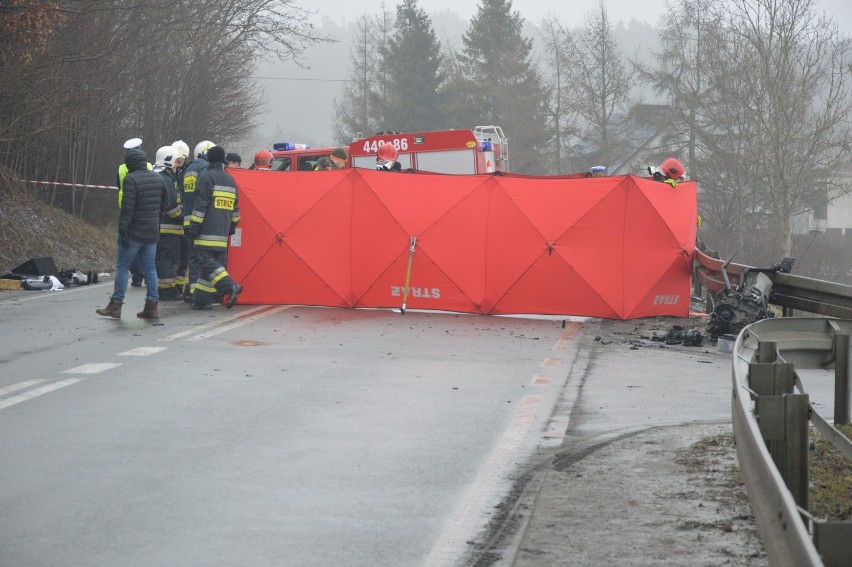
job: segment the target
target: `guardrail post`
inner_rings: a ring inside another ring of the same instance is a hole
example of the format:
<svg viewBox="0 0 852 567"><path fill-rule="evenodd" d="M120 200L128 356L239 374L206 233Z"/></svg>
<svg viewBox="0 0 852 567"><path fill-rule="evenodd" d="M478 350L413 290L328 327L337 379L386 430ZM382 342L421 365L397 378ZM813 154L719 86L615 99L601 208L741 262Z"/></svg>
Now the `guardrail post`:
<svg viewBox="0 0 852 567"><path fill-rule="evenodd" d="M850 371L850 335L837 334L834 338L835 358L835 386L834 409L834 424L846 424L850 423L850 409L852 409L852 379Z"/></svg>
<svg viewBox="0 0 852 567"><path fill-rule="evenodd" d="M777 343L772 341L759 341L758 346L758 361L761 363L774 363L777 357Z"/></svg>
<svg viewBox="0 0 852 567"><path fill-rule="evenodd" d="M813 542L823 561L824 567L846 567L849 563L849 559L852 554L852 547L849 543L852 539L852 521L829 521L825 522L814 520L813 525Z"/></svg>
<svg viewBox="0 0 852 567"><path fill-rule="evenodd" d="M788 487L798 506L806 510L808 509L809 474L808 457L809 394L790 394L784 396L785 404L785 457L784 468L778 467Z"/></svg>
<svg viewBox="0 0 852 567"><path fill-rule="evenodd" d="M795 376L795 368L793 363L749 363L748 387L752 390L759 396L779 396L792 393Z"/></svg>

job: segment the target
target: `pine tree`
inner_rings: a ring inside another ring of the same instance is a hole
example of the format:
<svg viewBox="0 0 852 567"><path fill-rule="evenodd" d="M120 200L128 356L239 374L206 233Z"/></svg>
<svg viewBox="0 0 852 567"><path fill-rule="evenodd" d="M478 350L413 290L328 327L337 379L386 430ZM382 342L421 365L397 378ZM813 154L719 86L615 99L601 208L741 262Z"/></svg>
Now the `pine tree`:
<svg viewBox="0 0 852 567"><path fill-rule="evenodd" d="M423 9L419 7L417 0L404 0L396 9L395 31L389 40L384 57L387 73L386 128L403 132L434 129L445 127L441 106L442 95L439 91L445 78L441 71L442 57L431 20Z"/></svg>
<svg viewBox="0 0 852 567"><path fill-rule="evenodd" d="M522 36L523 19L517 11L513 12L511 0L482 0L463 38L463 49L459 58L473 88L462 85L453 87L468 95L469 104L463 108L456 108L456 120L464 122L466 127L489 124L500 125L509 138L512 160L509 165L512 172L541 173L546 171L546 160L542 153L549 137L546 133L547 124L546 95L542 80L532 59L532 40ZM456 75L455 80L465 80Z"/></svg>

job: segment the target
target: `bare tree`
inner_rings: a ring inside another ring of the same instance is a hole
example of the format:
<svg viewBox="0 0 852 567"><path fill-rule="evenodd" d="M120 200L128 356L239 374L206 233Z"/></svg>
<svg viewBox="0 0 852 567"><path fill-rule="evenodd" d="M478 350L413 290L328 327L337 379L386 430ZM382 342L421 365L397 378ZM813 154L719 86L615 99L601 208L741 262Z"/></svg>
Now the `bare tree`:
<svg viewBox="0 0 852 567"><path fill-rule="evenodd" d="M849 147L852 142L849 121L852 104L849 88L849 78L844 71L852 54L850 40L841 36L836 25L817 15L814 0L735 0L729 23L732 39L746 46L742 51L732 53L736 71L749 79L748 90L742 93L754 111L749 115L756 133L752 146L758 165L758 180L770 188L771 196L768 204L780 253L787 255L791 250L791 224L793 216L808 206L817 192L819 179L824 179L835 194L849 189L837 183L837 170L849 157Z"/></svg>
<svg viewBox="0 0 852 567"><path fill-rule="evenodd" d="M384 71L387 40L390 34L391 15L382 3L382 12L376 17L371 17L366 14L358 18L356 40L350 51L350 67L341 98L334 100L334 114L333 127L336 138L341 142L348 141L356 137L369 135L378 130L384 129L386 72Z"/></svg>
<svg viewBox="0 0 852 567"><path fill-rule="evenodd" d="M850 162L850 118L852 111L849 84L850 39L841 35L835 24L817 15L814 0L730 0L718 2L684 0L670 10L669 26L660 32L663 42L658 68L650 74L659 90L667 94L674 108L673 124L686 134L691 168L701 177L701 208L711 215L711 223L717 235L744 251L754 253L759 230L770 232L774 240L773 249L761 252L790 255L792 216L820 202L832 199L849 190L849 182L838 175Z"/></svg>
<svg viewBox="0 0 852 567"><path fill-rule="evenodd" d="M549 97L547 105L548 119L553 137L551 145L553 156L553 170L557 175L566 172L563 162L569 138L577 136L576 119L576 105L572 104L571 93L572 69L581 64L574 59L578 53L571 34L552 12L545 20L541 32L547 66L545 79L548 83Z"/></svg>
<svg viewBox="0 0 852 567"><path fill-rule="evenodd" d="M250 136L263 95L251 75L261 58L272 57L302 63L301 55L307 45L331 40L315 32L309 19L313 12L302 8L295 0L139 0L67 1L16 0L0 5L0 26L4 26L0 41L0 73L5 78L0 84L0 166L14 169L25 178L101 184L113 182L123 139L142 135L149 152L178 138L190 141L211 138L225 145ZM68 209L83 217L86 192L75 192Z"/></svg>
<svg viewBox="0 0 852 567"><path fill-rule="evenodd" d="M569 90L574 109L584 124L580 134L587 149L597 151L599 160L605 165L611 164L613 159L623 148L625 132L625 119L629 103L629 94L633 73L627 66L626 61L613 34L613 26L603 1L599 0L596 10L587 18L584 26L575 40L567 44L574 53L570 56L574 64Z"/></svg>

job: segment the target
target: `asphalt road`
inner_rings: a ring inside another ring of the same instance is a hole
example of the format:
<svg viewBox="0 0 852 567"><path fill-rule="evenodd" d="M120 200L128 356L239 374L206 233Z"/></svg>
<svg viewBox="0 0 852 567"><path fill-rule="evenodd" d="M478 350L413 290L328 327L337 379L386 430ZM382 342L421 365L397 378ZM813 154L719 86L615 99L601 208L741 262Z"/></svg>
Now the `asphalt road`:
<svg viewBox="0 0 852 567"><path fill-rule="evenodd" d="M575 357L580 323L550 318L518 318L274 306L236 306L233 310L191 311L184 303L162 303L157 324L136 319L145 290L130 288L121 321L98 317L93 310L106 304L112 282L56 292L2 293L0 306L0 565L302 565L451 565L463 561L514 485L517 470L532 456L562 443L568 418L558 410Z"/></svg>
<svg viewBox="0 0 852 567"><path fill-rule="evenodd" d="M243 306L196 313L182 303L163 303L159 322L137 320L145 290L131 288L122 321L95 316L94 309L107 303L111 282L59 292L0 292L0 566L84 565L505 566L646 566L767 565L743 490L735 475L734 446L717 441L730 433L730 355L718 355L713 344L698 348L666 346L640 338L694 322L667 318L620 321L509 317L276 306ZM804 376L813 403L830 418L832 373L814 372Z"/></svg>

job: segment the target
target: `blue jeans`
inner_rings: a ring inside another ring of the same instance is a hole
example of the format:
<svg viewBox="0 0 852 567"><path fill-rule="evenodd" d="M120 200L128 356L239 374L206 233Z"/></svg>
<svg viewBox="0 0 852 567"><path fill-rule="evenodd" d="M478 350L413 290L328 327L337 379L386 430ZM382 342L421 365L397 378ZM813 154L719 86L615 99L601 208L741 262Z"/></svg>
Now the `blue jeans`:
<svg viewBox="0 0 852 567"><path fill-rule="evenodd" d="M112 299L123 302L128 284L129 274L132 263L138 255L146 281L146 300L153 301L159 301L158 282L155 264L156 252L156 243L146 243L128 237L129 247L123 248L120 235L118 241L118 254Z"/></svg>

